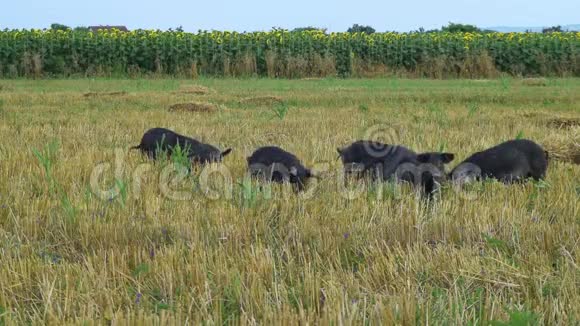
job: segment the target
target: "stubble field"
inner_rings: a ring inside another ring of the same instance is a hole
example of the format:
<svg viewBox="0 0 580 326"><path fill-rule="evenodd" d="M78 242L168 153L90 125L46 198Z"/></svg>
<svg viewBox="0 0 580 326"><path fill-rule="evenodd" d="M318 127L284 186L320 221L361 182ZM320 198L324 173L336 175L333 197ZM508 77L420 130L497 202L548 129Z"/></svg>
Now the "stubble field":
<svg viewBox="0 0 580 326"><path fill-rule="evenodd" d="M125 324L175 323L314 324L488 324L495 321L571 325L580 322L580 79L514 79L504 78L495 80L449 81L383 79L269 80L265 79L137 80L0 80L0 324L83 322ZM512 138L530 138L548 149L551 158L546 181L506 186L496 182L478 183L461 190L446 184L434 202L425 202L407 187L390 184L352 184L345 189L340 177L336 148L366 137L425 151L445 150L456 155L449 169L472 153ZM167 160L154 164L128 148L138 144L142 133L153 127L165 127L232 151L222 164L196 170L184 177ZM282 185L260 190L244 178L247 156L262 145L277 145L295 154L325 177L311 183L308 193L298 196Z"/></svg>

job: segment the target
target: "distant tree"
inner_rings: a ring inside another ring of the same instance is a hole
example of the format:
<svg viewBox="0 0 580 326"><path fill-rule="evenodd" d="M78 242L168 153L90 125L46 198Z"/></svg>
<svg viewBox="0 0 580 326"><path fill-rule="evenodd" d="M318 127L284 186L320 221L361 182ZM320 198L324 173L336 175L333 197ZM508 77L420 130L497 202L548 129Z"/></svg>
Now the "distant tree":
<svg viewBox="0 0 580 326"><path fill-rule="evenodd" d="M355 24L347 30L347 32L352 33L362 33L371 34L375 33L375 29L370 26L366 26L357 24Z"/></svg>
<svg viewBox="0 0 580 326"><path fill-rule="evenodd" d="M417 30L411 32L414 33L434 33L439 32L441 31L437 29L425 30L424 27L421 27Z"/></svg>
<svg viewBox="0 0 580 326"><path fill-rule="evenodd" d="M274 32L285 32L288 30L286 29L281 27L277 27L275 26L271 28L271 31Z"/></svg>
<svg viewBox="0 0 580 326"><path fill-rule="evenodd" d="M561 26L559 24L558 26L554 26L545 28L542 29L542 33L548 33L559 32L563 32L563 30Z"/></svg>
<svg viewBox="0 0 580 326"><path fill-rule="evenodd" d="M301 27L295 28L291 31L294 32L312 31L320 31L324 33L328 32L326 28L321 28L310 26L306 26L308 27Z"/></svg>
<svg viewBox="0 0 580 326"><path fill-rule="evenodd" d="M455 33L468 32L473 33L482 32L482 30L478 28L478 27L474 25L466 24L455 23L449 22L448 26L444 26L440 29L444 32Z"/></svg>
<svg viewBox="0 0 580 326"><path fill-rule="evenodd" d="M56 23L54 23L50 26L52 30L61 30L65 31L70 29L71 28L67 26L62 24Z"/></svg>
<svg viewBox="0 0 580 326"><path fill-rule="evenodd" d="M73 30L77 32L88 32L91 30L87 27L83 26L78 26L73 29Z"/></svg>

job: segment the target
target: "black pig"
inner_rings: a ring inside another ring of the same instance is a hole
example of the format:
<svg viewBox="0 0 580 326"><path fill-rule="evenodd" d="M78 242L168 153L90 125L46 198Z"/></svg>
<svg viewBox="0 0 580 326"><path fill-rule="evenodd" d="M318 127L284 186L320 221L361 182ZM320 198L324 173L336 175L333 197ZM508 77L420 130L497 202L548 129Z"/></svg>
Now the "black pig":
<svg viewBox="0 0 580 326"><path fill-rule="evenodd" d="M548 162L548 154L541 146L530 140L524 139L517 139L505 142L480 152L473 154L453 169L450 175L453 182L465 182L471 179L479 179L493 178L506 183L522 181L528 178L532 178L538 180L545 178Z"/></svg>
<svg viewBox="0 0 580 326"><path fill-rule="evenodd" d="M345 174L349 175L353 174L369 176L376 180L388 180L394 178L398 180L410 182L416 185L420 176L421 185L425 193L431 194L436 189L436 184L442 181L446 178L445 169L445 165L454 159L454 154L448 153L430 152L418 154L411 150L403 146L397 145L390 145L368 140L359 140L346 147L337 149L345 170Z"/></svg>
<svg viewBox="0 0 580 326"><path fill-rule="evenodd" d="M153 159L157 158L158 153L164 152L168 155L172 155L175 148L178 146L184 151L189 159L194 163L202 163L221 162L223 158L231 152L231 148L222 152L215 147L209 144L202 143L192 138L178 134L168 129L162 128L152 128L145 132L139 144L131 149L140 149L142 153Z"/></svg>
<svg viewBox="0 0 580 326"><path fill-rule="evenodd" d="M258 177L270 181L280 183L285 182L289 182L294 185L296 190L300 191L304 190L307 179L314 177L311 171L302 164L296 156L276 146L267 146L256 149L251 156L247 157L249 171L253 177Z"/></svg>

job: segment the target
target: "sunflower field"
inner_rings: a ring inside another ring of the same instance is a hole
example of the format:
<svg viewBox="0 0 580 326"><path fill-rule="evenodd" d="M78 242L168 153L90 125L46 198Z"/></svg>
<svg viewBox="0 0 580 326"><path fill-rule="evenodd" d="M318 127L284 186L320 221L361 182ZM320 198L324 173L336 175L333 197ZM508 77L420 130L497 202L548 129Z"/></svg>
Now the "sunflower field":
<svg viewBox="0 0 580 326"><path fill-rule="evenodd" d="M412 77L451 78L456 77L479 78L493 77L503 73L518 76L580 76L580 32L548 33L392 33L325 33L321 31L308 31L292 32L284 30L244 33L220 31L190 33L177 31L138 30L134 31L104 30L93 32L67 30L0 30L0 77L6 78L24 76L30 77L71 76L124 76L154 74L178 76L260 76L293 78L335 76L375 76L394 74Z"/></svg>

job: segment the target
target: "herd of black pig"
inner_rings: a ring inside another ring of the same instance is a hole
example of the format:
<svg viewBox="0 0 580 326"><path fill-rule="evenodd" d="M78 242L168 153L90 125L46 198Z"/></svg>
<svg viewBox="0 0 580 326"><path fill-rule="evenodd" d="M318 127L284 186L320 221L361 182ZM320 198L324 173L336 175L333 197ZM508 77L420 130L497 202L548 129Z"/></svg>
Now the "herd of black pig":
<svg viewBox="0 0 580 326"><path fill-rule="evenodd" d="M343 164L345 176L368 177L374 180L393 180L411 183L426 195L431 196L442 182L449 180L462 183L489 178L493 178L506 183L526 180L530 178L537 180L545 178L548 162L548 153L532 140L516 139L507 141L483 151L475 153L454 168L448 175L445 171L445 165L454 160L454 154L438 152L417 153L410 149L400 145L392 145L366 140L358 140L348 146L336 149ZM289 182L299 191L304 190L308 178L320 177L304 166L296 156L276 146L259 147L251 156L247 157L248 169L252 176L262 180L280 183ZM221 151L217 148L164 128L154 128L145 132L139 145L131 148L140 150L150 158L155 159L161 153L171 156L178 147L188 157L192 164L203 164L222 161L223 157L231 153L231 148Z"/></svg>

